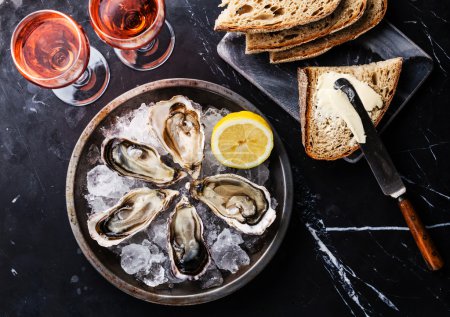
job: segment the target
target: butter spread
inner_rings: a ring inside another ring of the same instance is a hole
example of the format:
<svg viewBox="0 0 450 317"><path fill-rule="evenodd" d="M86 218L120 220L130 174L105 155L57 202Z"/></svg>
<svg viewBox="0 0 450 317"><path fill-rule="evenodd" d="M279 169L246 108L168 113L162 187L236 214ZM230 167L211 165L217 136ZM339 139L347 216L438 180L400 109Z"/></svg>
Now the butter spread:
<svg viewBox="0 0 450 317"><path fill-rule="evenodd" d="M316 92L316 103L317 107L316 114L325 117L339 117L345 121L358 143L366 143L366 136L361 119L356 111L351 104L347 97L342 91L334 89L334 84L337 79L344 78L350 82L356 90L358 95L362 102L366 111L370 112L376 108L382 108L383 102L381 96L366 83L359 80L352 75L333 72L328 72L321 75L318 80Z"/></svg>

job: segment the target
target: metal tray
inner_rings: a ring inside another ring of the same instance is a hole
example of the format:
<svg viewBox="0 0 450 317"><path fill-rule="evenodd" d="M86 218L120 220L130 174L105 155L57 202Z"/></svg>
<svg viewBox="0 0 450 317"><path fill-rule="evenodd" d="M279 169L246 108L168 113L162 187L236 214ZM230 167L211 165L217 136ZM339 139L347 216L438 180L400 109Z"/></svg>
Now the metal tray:
<svg viewBox="0 0 450 317"><path fill-rule="evenodd" d="M274 65L270 64L267 53L249 55L245 55L245 35L236 33L227 33L217 47L218 54L237 71L267 95L297 120L299 120L297 74L297 67L313 66L334 66L363 64L398 57L404 57L404 62L401 75L395 96L389 108L378 126L378 131L383 132L432 71L433 65L432 58L390 23L383 22L373 30L354 40L334 48L323 55L309 60ZM358 151L344 159L350 162L357 162L363 155Z"/></svg>
<svg viewBox="0 0 450 317"><path fill-rule="evenodd" d="M98 245L95 241L90 238L87 227L87 219L90 209L84 197L86 190L86 174L93 166L86 154L92 144L99 146L104 138L100 130L122 114L140 106L143 101L147 103L167 99L178 94L182 94L204 106L213 105L219 108L227 108L232 111L247 110L258 112L257 108L245 99L232 91L221 86L208 82L192 79L168 79L142 85L123 94L111 102L94 117L82 133L74 149L69 165L66 183L66 201L69 220L75 237L83 253L100 274L121 290L133 296L146 301L170 305L189 305L202 303L214 300L230 294L246 284L258 274L268 263L277 251L288 227L293 201L293 184L290 164L282 142L274 130L274 147L270 159L270 176L268 188L279 203L277 207L277 219L268 230L261 249L249 255L251 264L242 268L235 274L223 275L224 283L219 287L203 290L193 282L186 282L172 289L168 288L153 288L139 282L132 276L125 273L120 266L120 259L111 251Z"/></svg>

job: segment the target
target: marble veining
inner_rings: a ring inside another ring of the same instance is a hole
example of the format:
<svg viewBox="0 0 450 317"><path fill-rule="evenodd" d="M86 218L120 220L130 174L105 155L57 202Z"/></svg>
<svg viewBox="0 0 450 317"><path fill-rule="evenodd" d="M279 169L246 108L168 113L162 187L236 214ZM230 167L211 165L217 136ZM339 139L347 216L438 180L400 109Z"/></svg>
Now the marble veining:
<svg viewBox="0 0 450 317"><path fill-rule="evenodd" d="M449 11L444 1L423 1L401 0L389 2L387 19L433 58L435 69L382 136L414 203L447 262L446 268L438 274L431 274L426 268L394 201L381 193L366 163L318 162L307 158L300 143L300 127L297 121L220 58L216 49L224 34L213 32L214 21L220 11L219 2L190 0L167 1L167 18L174 26L177 38L174 52L168 63L153 72L136 73L119 63L112 49L100 41L90 26L87 11L88 1L26 0L0 0L0 176L2 211L0 215L0 316L92 316L94 302L97 315L117 316L147 314L150 310L153 316L180 315L196 317L214 312L216 316L227 317L235 315L284 316L389 316L394 315L423 316L432 313L436 316L447 316L450 311L450 252L450 145L448 118L450 47L448 36ZM77 139L89 120L105 105L123 92L150 81L174 77L189 77L211 81L230 88L251 101L265 114L282 139L290 156L295 181L294 194L295 204L291 227L279 252L265 270L247 286L224 299L205 305L180 309L142 303L115 289L91 267L74 241L65 212L64 186L68 160ZM71 108L61 103L51 92L30 84L17 73L10 58L9 40L14 27L26 14L42 8L52 8L71 14L85 29L91 43L107 57L112 74L110 87L98 102L86 108ZM356 45L347 45L348 51L329 54L301 65L324 65L338 59L345 63L364 63L381 56L368 55ZM295 104L295 77L289 76L291 88L278 92ZM286 67L275 66L276 72L285 73ZM267 84L276 86L276 80Z"/></svg>

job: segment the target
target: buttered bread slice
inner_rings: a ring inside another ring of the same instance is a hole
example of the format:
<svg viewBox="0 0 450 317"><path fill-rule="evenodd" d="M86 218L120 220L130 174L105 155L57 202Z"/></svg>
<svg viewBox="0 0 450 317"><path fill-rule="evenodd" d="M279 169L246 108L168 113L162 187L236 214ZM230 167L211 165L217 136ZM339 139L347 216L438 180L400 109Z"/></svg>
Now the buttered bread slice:
<svg viewBox="0 0 450 317"><path fill-rule="evenodd" d="M332 72L351 75L358 80L369 85L375 92L381 96L383 106L375 108L368 112L375 125L379 123L390 104L395 92L400 75L402 66L402 58L395 58L388 60L364 65L337 67L312 67L300 68L298 71L300 115L302 135L302 142L305 148L307 155L315 159L324 160L335 160L347 156L356 150L358 146L354 136L344 120L338 117L328 117L323 114L323 109L318 108L317 97L317 86L321 75Z"/></svg>

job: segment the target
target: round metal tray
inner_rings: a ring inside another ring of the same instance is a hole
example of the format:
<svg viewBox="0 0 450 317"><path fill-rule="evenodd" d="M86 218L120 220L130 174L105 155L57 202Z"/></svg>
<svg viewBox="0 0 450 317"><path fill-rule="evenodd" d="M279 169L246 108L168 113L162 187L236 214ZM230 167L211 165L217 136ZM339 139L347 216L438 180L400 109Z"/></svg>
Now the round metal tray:
<svg viewBox="0 0 450 317"><path fill-rule="evenodd" d="M90 238L87 227L87 220L90 209L84 197L86 190L86 174L94 166L88 162L86 153L92 144L99 146L103 140L100 128L109 124L118 116L130 110L139 107L141 103L169 99L173 96L179 94L184 95L203 106L212 105L218 108L226 108L232 111L248 110L259 113L258 109L244 98L228 89L213 83L192 79L168 79L145 84L127 92L118 97L102 109L91 121L81 135L74 149L69 165L66 183L66 199L69 221L75 237L83 253L96 270L111 283L123 291L137 298L150 302L171 305L189 305L202 303L221 298L235 291L250 281L267 265L278 249L287 229L292 208L293 184L289 160L279 136L274 130L274 147L270 159L270 176L268 187L272 194L278 201L277 212L277 219L268 230L261 249L255 253L249 254L251 264L241 268L237 273L224 275L224 284L218 287L204 290L198 286L185 283L178 285L171 289L152 288L138 281L132 276L125 273L120 266L120 259L111 251L98 245L95 241Z"/></svg>

